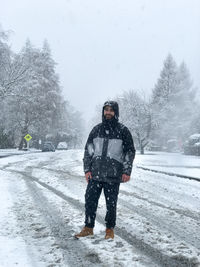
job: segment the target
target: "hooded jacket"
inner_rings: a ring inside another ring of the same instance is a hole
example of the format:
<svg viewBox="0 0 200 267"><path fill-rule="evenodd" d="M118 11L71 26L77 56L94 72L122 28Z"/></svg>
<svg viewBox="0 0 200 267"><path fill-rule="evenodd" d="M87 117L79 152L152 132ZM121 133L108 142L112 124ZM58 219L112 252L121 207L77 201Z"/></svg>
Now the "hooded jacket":
<svg viewBox="0 0 200 267"><path fill-rule="evenodd" d="M118 122L119 114L119 110L117 102L112 101L108 101L104 103L102 114L102 122L94 127L90 133L87 141L85 146L84 159L83 158L84 166L84 173L91 172L92 174L92 179L97 180L103 182L113 182L118 183L123 181L121 179L123 174L131 175L133 161L135 157L135 149L131 133L126 126ZM115 114L113 118L109 120L106 119L104 115L104 110L105 106L111 106L113 109Z"/></svg>

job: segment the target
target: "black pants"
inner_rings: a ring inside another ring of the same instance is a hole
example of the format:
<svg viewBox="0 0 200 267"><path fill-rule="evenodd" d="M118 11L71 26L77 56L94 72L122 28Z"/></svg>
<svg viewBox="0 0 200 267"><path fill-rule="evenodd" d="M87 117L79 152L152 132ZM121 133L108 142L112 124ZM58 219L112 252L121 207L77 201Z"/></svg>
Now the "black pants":
<svg viewBox="0 0 200 267"><path fill-rule="evenodd" d="M107 210L105 219L106 227L109 228L114 228L116 223L116 212L117 202L119 190L119 183L113 183L99 182L91 179L88 184L85 195L85 226L93 228L95 224L96 212L98 204L98 201L102 191L102 187L104 189L104 193L105 197Z"/></svg>

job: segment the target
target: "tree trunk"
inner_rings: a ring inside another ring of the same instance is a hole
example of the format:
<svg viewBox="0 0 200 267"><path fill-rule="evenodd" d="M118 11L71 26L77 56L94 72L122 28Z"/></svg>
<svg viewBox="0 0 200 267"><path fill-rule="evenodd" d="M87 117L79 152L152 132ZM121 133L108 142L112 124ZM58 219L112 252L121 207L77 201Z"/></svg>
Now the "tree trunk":
<svg viewBox="0 0 200 267"><path fill-rule="evenodd" d="M23 145L24 143L26 148L27 147L27 143L25 139L24 140L24 136L22 136L21 139L19 146L19 150L22 150L23 149Z"/></svg>
<svg viewBox="0 0 200 267"><path fill-rule="evenodd" d="M27 147L27 143L25 139L24 138L25 136L28 132L28 127L26 126L22 129L21 134L21 140L19 146L19 150L22 150L23 149L23 145L24 143L26 148Z"/></svg>
<svg viewBox="0 0 200 267"><path fill-rule="evenodd" d="M143 156L144 154L144 148L141 144L140 146L140 152Z"/></svg>

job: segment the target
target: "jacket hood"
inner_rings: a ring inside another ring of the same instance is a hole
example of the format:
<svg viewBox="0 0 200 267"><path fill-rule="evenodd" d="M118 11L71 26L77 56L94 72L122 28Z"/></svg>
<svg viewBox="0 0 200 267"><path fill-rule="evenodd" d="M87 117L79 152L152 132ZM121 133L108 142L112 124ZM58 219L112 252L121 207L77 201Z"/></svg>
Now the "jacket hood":
<svg viewBox="0 0 200 267"><path fill-rule="evenodd" d="M115 114L113 119L117 121L118 121L119 117L119 107L117 102L113 101L106 101L103 106L102 113L102 121L105 121L104 112L104 108L107 106L113 107L112 108Z"/></svg>

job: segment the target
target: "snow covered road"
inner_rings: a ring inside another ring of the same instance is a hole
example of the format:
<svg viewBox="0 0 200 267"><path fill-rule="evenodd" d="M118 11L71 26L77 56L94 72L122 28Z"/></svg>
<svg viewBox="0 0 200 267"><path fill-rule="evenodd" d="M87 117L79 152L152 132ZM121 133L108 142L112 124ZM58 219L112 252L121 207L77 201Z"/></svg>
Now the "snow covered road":
<svg viewBox="0 0 200 267"><path fill-rule="evenodd" d="M73 234L81 229L84 219L84 196L86 185L82 169L83 150L70 150L68 151L57 151L53 153L40 153L15 156L0 159L1 195L0 199L3 204L0 215L0 266L54 266L171 266L200 266L200 182L188 180L162 174L145 171L134 167L131 182L121 185L119 194L116 236L114 241L104 241L104 230L105 202L103 194L100 199L94 238L84 238L79 241L73 239ZM144 164L153 160L151 155L143 157L137 154L136 163Z"/></svg>

